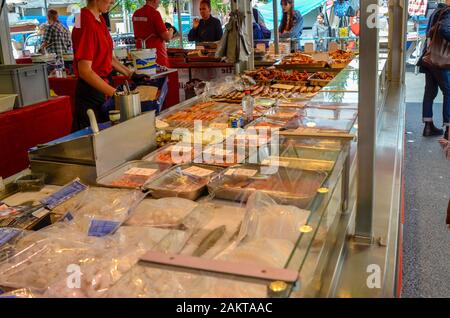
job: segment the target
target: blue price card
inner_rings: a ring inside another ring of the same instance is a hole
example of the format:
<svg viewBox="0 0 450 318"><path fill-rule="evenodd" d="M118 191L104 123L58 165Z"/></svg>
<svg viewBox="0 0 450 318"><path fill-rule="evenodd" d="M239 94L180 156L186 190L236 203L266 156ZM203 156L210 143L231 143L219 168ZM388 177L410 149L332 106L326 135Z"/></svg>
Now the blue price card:
<svg viewBox="0 0 450 318"><path fill-rule="evenodd" d="M90 227L88 232L88 236L92 236L101 237L114 233L119 227L121 223L116 221L100 220L93 219L91 222Z"/></svg>
<svg viewBox="0 0 450 318"><path fill-rule="evenodd" d="M18 229L12 228L0 228L0 246L1 246L7 243L12 239L19 235L22 231Z"/></svg>
<svg viewBox="0 0 450 318"><path fill-rule="evenodd" d="M41 200L41 201L47 208L52 209L73 197L79 193L87 189L87 186L83 184L77 179L72 182L68 184L58 191L51 195Z"/></svg>

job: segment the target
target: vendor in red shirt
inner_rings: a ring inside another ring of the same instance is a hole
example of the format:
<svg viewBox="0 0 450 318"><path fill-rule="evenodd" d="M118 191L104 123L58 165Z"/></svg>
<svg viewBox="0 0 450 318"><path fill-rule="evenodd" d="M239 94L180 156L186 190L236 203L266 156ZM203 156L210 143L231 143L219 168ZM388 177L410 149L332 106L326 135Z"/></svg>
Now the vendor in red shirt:
<svg viewBox="0 0 450 318"><path fill-rule="evenodd" d="M134 13L132 18L135 38L136 46L138 49L142 48L142 42L145 42L145 48L156 48L156 60L157 64L169 67L168 56L165 41L171 41L174 32L173 28L167 29L162 19L161 15L157 10L160 0L147 0L145 5Z"/></svg>
<svg viewBox="0 0 450 318"><path fill-rule="evenodd" d="M75 73L78 77L75 100L75 113L73 117L73 131L82 129L90 125L88 117L86 113L88 109L92 109L96 116L98 122L103 122L108 121L108 115L101 110L102 106L105 102L107 97L113 96L116 90L111 84L111 74L114 69L126 76L131 77L133 72L121 64L113 55L113 42L102 14L107 13L110 7L113 3L113 0L88 0L85 8L81 9L80 14L76 16L72 37L74 56L74 69Z"/></svg>

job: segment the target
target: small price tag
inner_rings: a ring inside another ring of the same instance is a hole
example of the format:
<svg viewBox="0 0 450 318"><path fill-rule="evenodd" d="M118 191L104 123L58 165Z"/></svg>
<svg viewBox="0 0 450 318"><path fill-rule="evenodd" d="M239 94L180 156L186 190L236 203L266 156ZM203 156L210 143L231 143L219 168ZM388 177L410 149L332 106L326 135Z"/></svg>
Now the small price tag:
<svg viewBox="0 0 450 318"><path fill-rule="evenodd" d="M221 129L225 129L228 128L228 124L226 123L212 123L208 126L211 128Z"/></svg>
<svg viewBox="0 0 450 318"><path fill-rule="evenodd" d="M310 53L314 52L314 43L312 42L308 42L304 44L304 52L306 53Z"/></svg>
<svg viewBox="0 0 450 318"><path fill-rule="evenodd" d="M237 176L252 177L257 174L258 171L253 169L249 169L237 168L235 169L231 169L226 172L225 175L232 176Z"/></svg>
<svg viewBox="0 0 450 318"><path fill-rule="evenodd" d="M335 42L331 42L329 45L329 52L332 53L338 50L339 49L338 45L339 44Z"/></svg>
<svg viewBox="0 0 450 318"><path fill-rule="evenodd" d="M156 173L157 171L157 169L145 168L141 168L133 167L126 171L125 174L133 175L146 176L150 176Z"/></svg>
<svg viewBox="0 0 450 318"><path fill-rule="evenodd" d="M258 43L256 46L256 51L265 52L266 48L265 44L263 43Z"/></svg>
<svg viewBox="0 0 450 318"><path fill-rule="evenodd" d="M194 176L199 177L205 177L211 175L214 171L195 166L192 166L188 168L184 170L183 169L183 173Z"/></svg>
<svg viewBox="0 0 450 318"><path fill-rule="evenodd" d="M0 246L1 246L7 243L12 239L19 235L21 232L21 230L13 228L0 228Z"/></svg>
<svg viewBox="0 0 450 318"><path fill-rule="evenodd" d="M174 145L170 147L166 150L173 152L184 153L192 152L192 149L194 149L190 146Z"/></svg>
<svg viewBox="0 0 450 318"><path fill-rule="evenodd" d="M65 186L61 189L53 194L39 201L44 204L47 208L52 209L57 206L73 197L79 193L87 189L87 186L83 184L77 179Z"/></svg>
<svg viewBox="0 0 450 318"><path fill-rule="evenodd" d="M329 58L329 54L326 52L316 52L312 54L312 57L314 61L323 61L328 62Z"/></svg>
<svg viewBox="0 0 450 318"><path fill-rule="evenodd" d="M120 222L115 221L103 220L99 220L93 219L91 222L90 227L88 231L88 236L102 237L113 233L119 228L120 224Z"/></svg>
<svg viewBox="0 0 450 318"><path fill-rule="evenodd" d="M40 219L41 218L42 218L51 212L45 208L42 208L32 213L33 216Z"/></svg>

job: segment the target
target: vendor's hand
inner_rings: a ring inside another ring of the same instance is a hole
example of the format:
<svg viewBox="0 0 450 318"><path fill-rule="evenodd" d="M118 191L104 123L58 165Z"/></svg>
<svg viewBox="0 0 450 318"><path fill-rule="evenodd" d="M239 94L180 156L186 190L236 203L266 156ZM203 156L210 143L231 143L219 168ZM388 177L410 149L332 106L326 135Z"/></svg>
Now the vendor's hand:
<svg viewBox="0 0 450 318"><path fill-rule="evenodd" d="M111 86L107 94L105 94L109 97L115 96L114 95L116 91L116 89L112 87Z"/></svg>
<svg viewBox="0 0 450 318"><path fill-rule="evenodd" d="M200 22L198 18L195 18L193 21L193 28L196 29L198 28Z"/></svg>
<svg viewBox="0 0 450 318"><path fill-rule="evenodd" d="M150 79L147 75L143 74L138 74L134 72L131 76L130 79L137 85L144 83Z"/></svg>

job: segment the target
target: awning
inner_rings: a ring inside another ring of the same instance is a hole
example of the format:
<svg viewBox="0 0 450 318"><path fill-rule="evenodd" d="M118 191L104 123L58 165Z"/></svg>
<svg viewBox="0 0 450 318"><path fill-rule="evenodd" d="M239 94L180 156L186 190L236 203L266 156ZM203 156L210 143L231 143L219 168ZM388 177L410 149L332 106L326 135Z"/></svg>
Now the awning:
<svg viewBox="0 0 450 318"><path fill-rule="evenodd" d="M305 15L327 2L327 0L296 0L294 8L300 11L302 15ZM272 0L270 0L265 4L258 4L257 8L263 16L267 27L273 31L273 5ZM279 7L278 14L279 20L278 25L281 21L282 15L282 11L280 3L280 0L274 0L278 2L278 9Z"/></svg>

